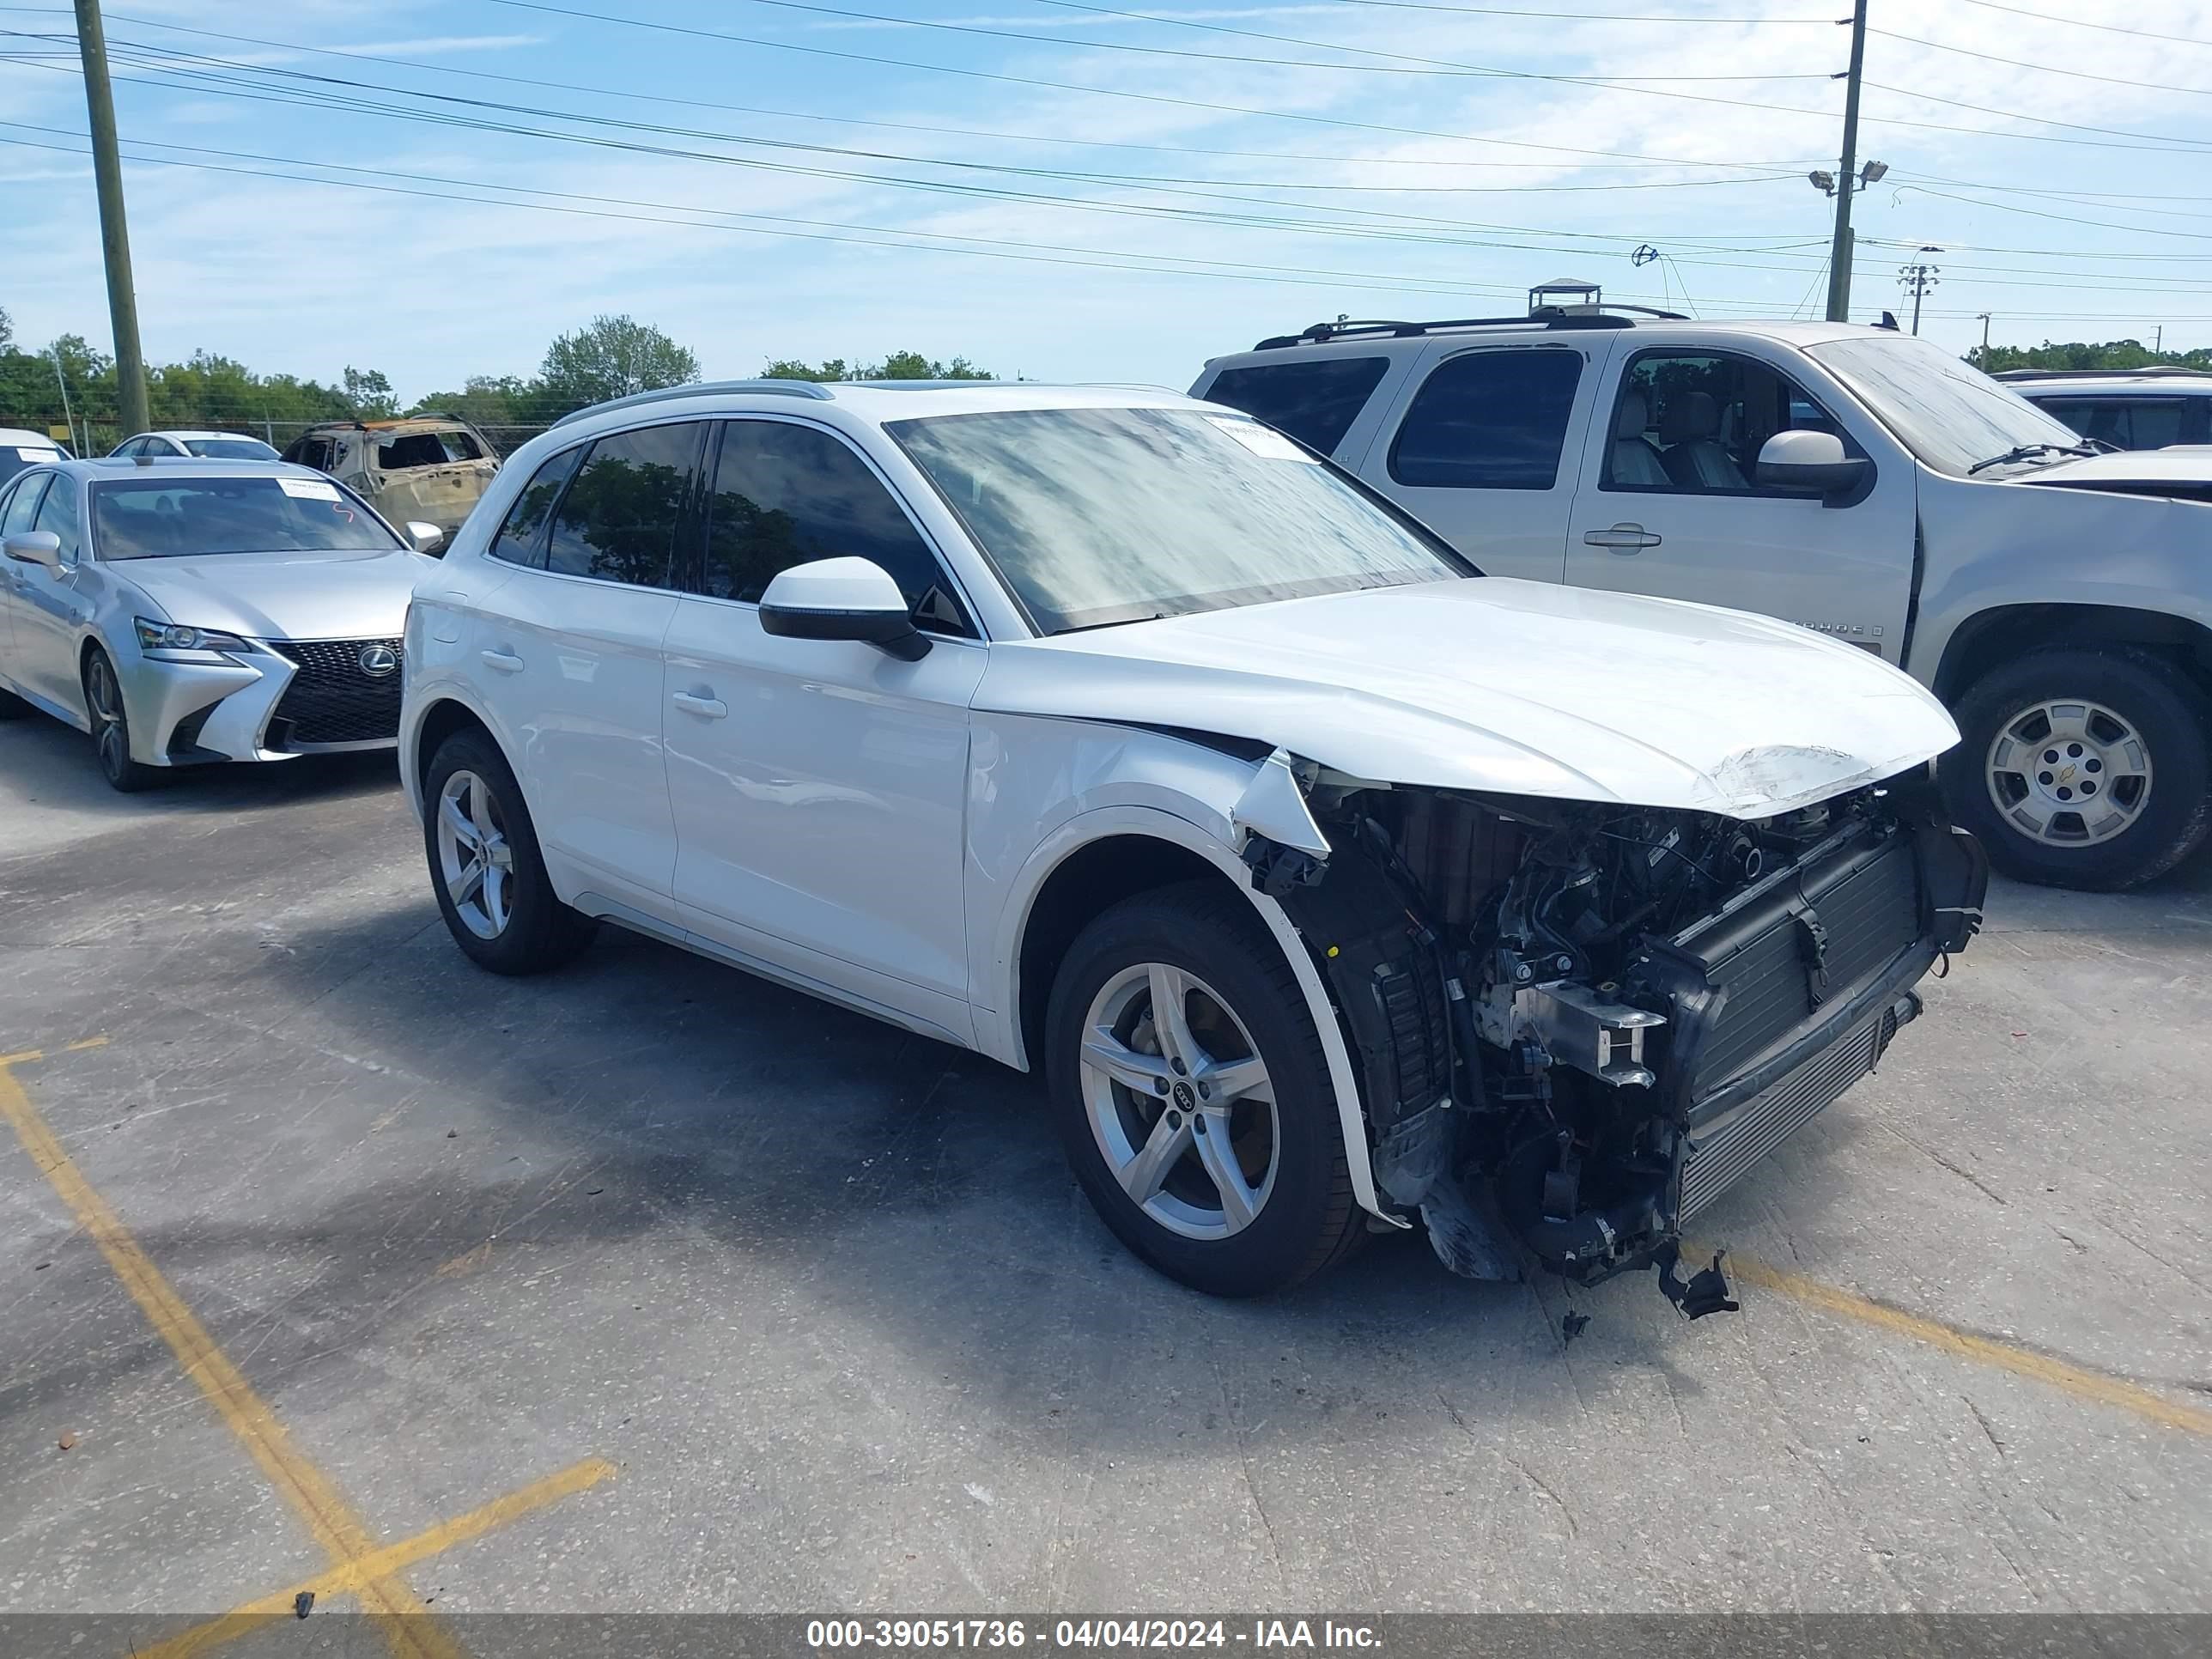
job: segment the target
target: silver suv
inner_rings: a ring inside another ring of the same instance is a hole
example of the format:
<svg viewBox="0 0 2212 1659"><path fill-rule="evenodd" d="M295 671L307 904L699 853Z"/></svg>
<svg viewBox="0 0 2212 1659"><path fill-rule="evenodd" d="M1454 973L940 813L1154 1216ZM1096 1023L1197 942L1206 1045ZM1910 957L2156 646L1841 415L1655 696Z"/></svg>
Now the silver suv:
<svg viewBox="0 0 2212 1659"><path fill-rule="evenodd" d="M1946 701L1963 733L1941 769L1953 818L1980 836L1999 868L2026 879L2093 889L2125 887L2172 868L2212 828L2212 447L2115 455L1955 356L1895 330L1826 323L1705 320L1579 305L1505 319L1322 324L1207 363L1191 392L1259 416L1328 455L1437 532L1486 572L1761 611L1826 634L1905 668Z"/></svg>
<svg viewBox="0 0 2212 1659"><path fill-rule="evenodd" d="M2124 451L2212 443L2212 372L2179 366L2154 366L2134 369L2091 370L2020 369L2002 372L1994 377L2088 439Z"/></svg>

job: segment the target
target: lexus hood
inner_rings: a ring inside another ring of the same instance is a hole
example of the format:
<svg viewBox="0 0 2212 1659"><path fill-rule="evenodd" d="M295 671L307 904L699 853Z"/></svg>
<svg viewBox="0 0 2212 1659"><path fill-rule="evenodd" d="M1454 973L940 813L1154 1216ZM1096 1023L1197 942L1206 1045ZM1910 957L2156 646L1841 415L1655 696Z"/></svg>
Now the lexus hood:
<svg viewBox="0 0 2212 1659"><path fill-rule="evenodd" d="M1708 811L1752 819L1796 809L1928 761L1958 741L1956 726L1930 692L1871 654L1770 618L1703 605L1499 578L1479 578L1289 600L996 646L973 704L975 711L1094 720L1255 739L1361 779L1405 785Z"/></svg>
<svg viewBox="0 0 2212 1659"><path fill-rule="evenodd" d="M112 562L106 568L145 594L171 622L264 639L315 640L399 637L414 584L431 560L395 547L388 550L246 553L131 559Z"/></svg>

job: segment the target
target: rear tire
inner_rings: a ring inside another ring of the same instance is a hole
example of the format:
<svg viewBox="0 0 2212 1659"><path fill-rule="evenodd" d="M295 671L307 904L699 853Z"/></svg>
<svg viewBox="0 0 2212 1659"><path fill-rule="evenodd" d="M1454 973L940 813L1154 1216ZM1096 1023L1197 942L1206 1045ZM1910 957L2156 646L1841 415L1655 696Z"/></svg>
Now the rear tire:
<svg viewBox="0 0 2212 1659"><path fill-rule="evenodd" d="M543 857L520 785L496 745L482 732L462 732L445 740L427 770L424 789L424 838L431 884L454 942L478 965L498 974L519 977L548 971L570 962L591 942L597 923L559 900L545 872Z"/></svg>
<svg viewBox="0 0 2212 1659"><path fill-rule="evenodd" d="M2162 875L2198 848L2212 823L2212 765L2208 764L2207 711L2185 679L2154 656L2116 649L2039 651L1996 669L1967 690L1954 710L1963 738L1938 769L1953 819L1980 839L1996 870L2016 879L2087 890L2118 890Z"/></svg>
<svg viewBox="0 0 2212 1659"><path fill-rule="evenodd" d="M159 781L158 770L137 762L131 756L131 734L126 705L112 662L103 647L94 645L88 651L82 671L83 693L98 763L104 777L117 792L130 793L143 791Z"/></svg>
<svg viewBox="0 0 2212 1659"><path fill-rule="evenodd" d="M1342 1128L1323 1051L1304 995L1279 949L1240 896L1201 882L1140 895L1101 914L1075 939L1058 971L1047 1012L1046 1073L1054 1116L1074 1173L1103 1220L1142 1260L1187 1285L1220 1297L1249 1297L1287 1289L1343 1257L1364 1237L1364 1217L1352 1198ZM1174 997L1182 1017L1164 1038L1155 1012L1163 995Z"/></svg>

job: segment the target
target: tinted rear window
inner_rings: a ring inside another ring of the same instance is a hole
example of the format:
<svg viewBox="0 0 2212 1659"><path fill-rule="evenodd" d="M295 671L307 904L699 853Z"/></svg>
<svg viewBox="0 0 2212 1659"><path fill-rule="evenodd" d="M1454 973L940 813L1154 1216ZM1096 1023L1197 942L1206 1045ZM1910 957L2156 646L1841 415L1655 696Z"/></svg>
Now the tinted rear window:
<svg viewBox="0 0 2212 1659"><path fill-rule="evenodd" d="M1329 357L1237 368L1222 371L1205 394L1206 399L1237 408L1277 428L1324 454L1333 453L1384 375L1389 360L1382 357Z"/></svg>
<svg viewBox="0 0 2212 1659"><path fill-rule="evenodd" d="M1477 351L1447 360L1432 372L1413 402L1389 453L1390 476L1401 484L1427 487L1548 489L1553 487L1582 367L1581 354L1571 349L1536 348Z"/></svg>

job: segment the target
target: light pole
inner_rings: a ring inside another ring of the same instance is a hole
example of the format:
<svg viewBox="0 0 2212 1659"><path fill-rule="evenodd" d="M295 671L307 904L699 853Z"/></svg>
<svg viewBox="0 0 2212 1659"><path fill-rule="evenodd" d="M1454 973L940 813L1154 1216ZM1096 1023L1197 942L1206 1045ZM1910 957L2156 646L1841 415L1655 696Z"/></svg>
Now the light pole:
<svg viewBox="0 0 2212 1659"><path fill-rule="evenodd" d="M1836 216L1831 258L1827 321L1847 322L1850 306L1853 236L1850 223L1850 207L1856 165L1859 107L1867 24L1868 0L1854 0L1839 178L1842 186L1835 191ZM1859 189L1873 179L1861 179Z"/></svg>
<svg viewBox="0 0 2212 1659"><path fill-rule="evenodd" d="M1845 169L1840 177L1824 169L1814 169L1806 176L1815 188L1837 200L1837 229L1831 255L1827 321L1848 321L1854 234L1850 224L1850 199L1887 175L1887 163L1869 160L1854 174L1849 168L1856 135L1855 114L1847 128Z"/></svg>
<svg viewBox="0 0 2212 1659"><path fill-rule="evenodd" d="M1987 313L1977 313L1977 319L1984 324L1982 343L1983 354L1986 356L1990 349L1990 336L1991 319L1991 314Z"/></svg>

